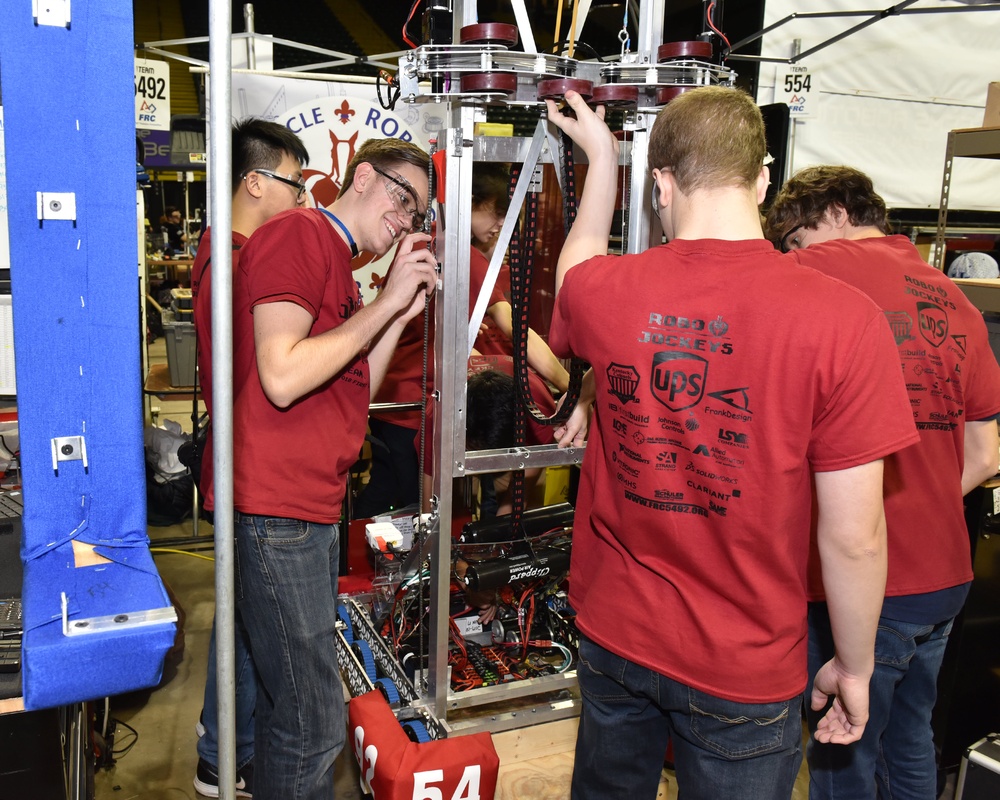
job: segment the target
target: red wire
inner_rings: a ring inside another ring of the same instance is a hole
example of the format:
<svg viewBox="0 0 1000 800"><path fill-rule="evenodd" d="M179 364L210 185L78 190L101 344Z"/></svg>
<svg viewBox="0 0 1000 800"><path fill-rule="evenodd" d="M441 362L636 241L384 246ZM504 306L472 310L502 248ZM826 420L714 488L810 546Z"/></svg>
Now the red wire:
<svg viewBox="0 0 1000 800"><path fill-rule="evenodd" d="M409 15L402 28L402 37L407 44L411 47L416 48L418 45L411 40L407 35L407 29L412 19L416 9L419 4L420 0L414 0Z"/></svg>
<svg viewBox="0 0 1000 800"><path fill-rule="evenodd" d="M730 43L727 38L714 24L712 18L713 11L716 4L713 0L709 5L707 12L707 24L723 41L727 49L730 49Z"/></svg>

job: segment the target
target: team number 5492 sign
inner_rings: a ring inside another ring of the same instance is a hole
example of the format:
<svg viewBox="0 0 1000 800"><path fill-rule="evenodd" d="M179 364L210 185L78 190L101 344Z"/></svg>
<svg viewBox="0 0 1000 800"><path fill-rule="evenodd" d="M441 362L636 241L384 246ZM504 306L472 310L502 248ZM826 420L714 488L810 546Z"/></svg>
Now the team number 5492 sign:
<svg viewBox="0 0 1000 800"><path fill-rule="evenodd" d="M788 104L791 117L800 117L811 116L815 114L818 101L818 92L816 84L816 76L810 72L808 67L797 64L784 67L779 67L776 73L774 102Z"/></svg>
<svg viewBox="0 0 1000 800"><path fill-rule="evenodd" d="M169 65L165 62L135 58L134 77L136 127L140 129L168 131L170 127L170 82Z"/></svg>

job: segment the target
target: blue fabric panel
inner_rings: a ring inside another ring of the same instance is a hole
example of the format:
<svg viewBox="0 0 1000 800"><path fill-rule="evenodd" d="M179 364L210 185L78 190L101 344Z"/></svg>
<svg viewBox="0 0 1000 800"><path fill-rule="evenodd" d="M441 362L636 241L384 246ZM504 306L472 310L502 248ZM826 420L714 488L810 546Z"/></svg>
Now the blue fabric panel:
<svg viewBox="0 0 1000 800"><path fill-rule="evenodd" d="M155 574L148 548L137 546L131 560L141 565L141 570L114 564L78 568L73 565L72 545L68 543L26 564L24 605L32 609L26 633L22 664L26 708L44 708L92 698L120 694L155 685L160 681L164 654L174 643L175 625L169 624L69 637L63 636L60 592L67 594L69 621L121 613L158 609L170 605L164 587Z"/></svg>
<svg viewBox="0 0 1000 800"><path fill-rule="evenodd" d="M131 5L114 0L71 3L72 27L34 26L30 3L0 3L0 84L4 109L19 427L25 507L22 557L25 562L25 702L32 709L110 694L118 687L155 684L175 626L139 629L112 642L118 634L66 639L53 616L65 591L75 612L88 617L163 607L167 598L147 548L141 406L140 332L135 197L134 101L129 80L133 72L133 29ZM94 592L89 568L72 568L71 539L102 545L98 550L116 563L102 569L104 592ZM37 220L36 195L36 191L75 193L77 221ZM53 469L52 438L83 436L88 460L62 461ZM101 668L79 670L80 662Z"/></svg>

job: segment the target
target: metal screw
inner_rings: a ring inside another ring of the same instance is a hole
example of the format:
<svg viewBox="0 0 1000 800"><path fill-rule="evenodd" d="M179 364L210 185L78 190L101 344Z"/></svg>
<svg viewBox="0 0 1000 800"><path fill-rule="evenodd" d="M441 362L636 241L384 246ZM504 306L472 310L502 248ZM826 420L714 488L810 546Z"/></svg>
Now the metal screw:
<svg viewBox="0 0 1000 800"><path fill-rule="evenodd" d="M69 444L64 444L61 449L62 454L67 456L73 454L74 450L73 446Z"/></svg>
<svg viewBox="0 0 1000 800"><path fill-rule="evenodd" d="M49 204L50 211L57 212L61 211L62 206L61 202L58 200L51 200Z"/></svg>

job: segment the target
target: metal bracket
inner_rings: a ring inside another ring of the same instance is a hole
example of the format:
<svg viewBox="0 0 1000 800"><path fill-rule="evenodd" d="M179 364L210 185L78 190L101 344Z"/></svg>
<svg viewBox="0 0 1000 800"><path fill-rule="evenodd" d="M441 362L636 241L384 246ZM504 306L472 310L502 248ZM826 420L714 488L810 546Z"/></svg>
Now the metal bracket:
<svg viewBox="0 0 1000 800"><path fill-rule="evenodd" d="M54 26L69 29L71 25L70 0L32 0L32 10L35 26Z"/></svg>
<svg viewBox="0 0 1000 800"><path fill-rule="evenodd" d="M462 157L462 151L463 147L469 146L473 145L471 141L465 139L461 128L454 128L452 131L451 151L450 155L458 158Z"/></svg>
<svg viewBox="0 0 1000 800"><path fill-rule="evenodd" d="M86 451L85 440L83 436L73 436L69 437L58 437L51 439L52 464L55 476L58 477L58 463L63 461L82 460L84 471L89 473L89 466Z"/></svg>
<svg viewBox="0 0 1000 800"><path fill-rule="evenodd" d="M78 636L111 631L120 631L177 621L177 613L173 606L149 610L124 613L74 620L71 624L68 617L68 597L63 591L61 598L63 635L68 636Z"/></svg>
<svg viewBox="0 0 1000 800"><path fill-rule="evenodd" d="M76 226L76 202L75 193L69 192L36 192L37 216L40 228L44 220L65 220L72 221Z"/></svg>

